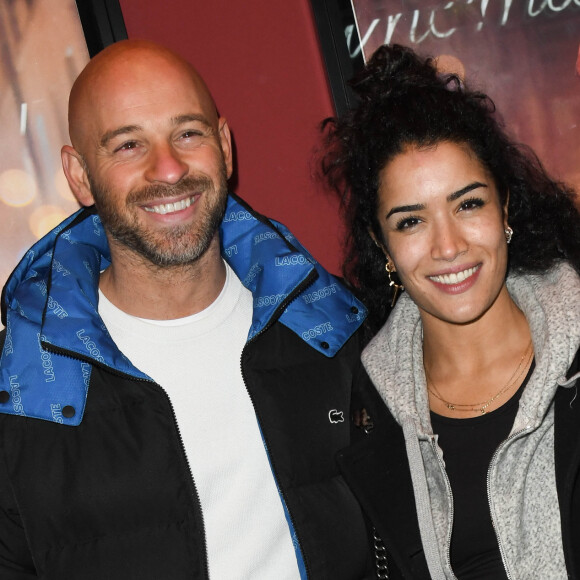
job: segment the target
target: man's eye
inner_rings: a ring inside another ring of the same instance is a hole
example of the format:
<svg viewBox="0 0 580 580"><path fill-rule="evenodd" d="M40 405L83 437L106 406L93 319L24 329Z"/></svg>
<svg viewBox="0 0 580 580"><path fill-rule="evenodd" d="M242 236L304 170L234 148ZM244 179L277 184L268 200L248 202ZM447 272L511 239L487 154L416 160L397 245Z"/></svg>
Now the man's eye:
<svg viewBox="0 0 580 580"><path fill-rule="evenodd" d="M137 148L137 142L135 141L129 141L124 143L115 149L115 152L120 151L124 151L131 150Z"/></svg>
<svg viewBox="0 0 580 580"><path fill-rule="evenodd" d="M420 219L417 217L410 216L412 217L406 217L399 220L396 224L396 230L401 231L406 230L412 228L420 223Z"/></svg>
<svg viewBox="0 0 580 580"><path fill-rule="evenodd" d="M201 136L203 134L199 131L189 130L190 131L186 131L182 134L182 138L189 139Z"/></svg>

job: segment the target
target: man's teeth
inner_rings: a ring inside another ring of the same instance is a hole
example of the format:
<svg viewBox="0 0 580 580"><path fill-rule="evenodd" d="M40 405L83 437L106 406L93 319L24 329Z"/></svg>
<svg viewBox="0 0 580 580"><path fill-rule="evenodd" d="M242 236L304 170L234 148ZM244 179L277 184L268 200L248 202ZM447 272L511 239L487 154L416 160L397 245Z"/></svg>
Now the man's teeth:
<svg viewBox="0 0 580 580"><path fill-rule="evenodd" d="M479 266L476 266L456 273L452 273L438 276L430 276L430 279L434 281L442 284L451 285L459 283L463 281L473 275L479 268Z"/></svg>
<svg viewBox="0 0 580 580"><path fill-rule="evenodd" d="M194 197L190 197L185 199L178 202L172 203L162 204L149 207L145 206L144 209L149 212L152 212L165 215L165 214L172 213L185 209L191 205L194 201Z"/></svg>

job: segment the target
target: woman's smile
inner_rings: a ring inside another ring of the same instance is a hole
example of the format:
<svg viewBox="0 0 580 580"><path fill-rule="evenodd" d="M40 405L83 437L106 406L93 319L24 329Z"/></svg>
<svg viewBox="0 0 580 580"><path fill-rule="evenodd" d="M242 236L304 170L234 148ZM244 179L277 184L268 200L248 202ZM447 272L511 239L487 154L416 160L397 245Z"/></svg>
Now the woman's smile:
<svg viewBox="0 0 580 580"><path fill-rule="evenodd" d="M456 294L466 291L475 283L479 275L481 268L481 264L476 264L478 265L467 267L462 267L456 271L427 276L437 287L438 287L445 292Z"/></svg>

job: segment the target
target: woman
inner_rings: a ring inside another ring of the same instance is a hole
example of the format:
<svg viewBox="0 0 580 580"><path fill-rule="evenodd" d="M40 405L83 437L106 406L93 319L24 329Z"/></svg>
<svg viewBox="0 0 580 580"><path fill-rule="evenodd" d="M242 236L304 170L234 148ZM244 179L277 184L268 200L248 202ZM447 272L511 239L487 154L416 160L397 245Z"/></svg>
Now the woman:
<svg viewBox="0 0 580 580"><path fill-rule="evenodd" d="M391 578L563 578L580 576L580 399L575 402L580 338L580 221L572 190L551 180L531 152L510 142L494 115L494 105L484 94L468 90L457 77L438 73L435 62L418 58L409 48L380 47L354 86L361 100L359 106L341 119L328 122L324 173L342 198L349 231L345 275L369 306L368 332L375 335L362 354L363 364L381 399L370 388L353 414L355 423L365 435L339 458L344 473L364 508L374 529L379 559L385 552Z"/></svg>

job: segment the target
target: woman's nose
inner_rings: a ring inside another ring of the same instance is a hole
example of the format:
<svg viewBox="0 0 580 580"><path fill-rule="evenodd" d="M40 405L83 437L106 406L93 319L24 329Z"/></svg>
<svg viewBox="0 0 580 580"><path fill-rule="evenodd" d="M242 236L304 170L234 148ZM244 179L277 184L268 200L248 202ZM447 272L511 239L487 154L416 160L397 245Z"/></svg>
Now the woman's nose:
<svg viewBox="0 0 580 580"><path fill-rule="evenodd" d="M468 246L462 231L460 227L451 220L446 220L437 223L433 230L432 253L432 257L439 260L452 261L459 255L466 251Z"/></svg>

